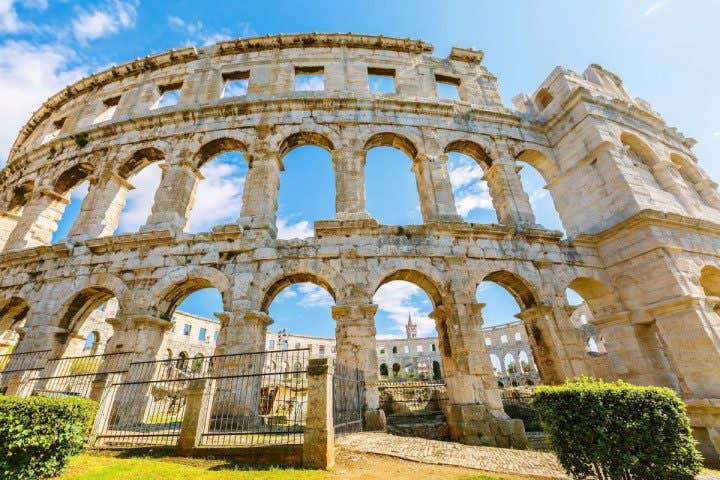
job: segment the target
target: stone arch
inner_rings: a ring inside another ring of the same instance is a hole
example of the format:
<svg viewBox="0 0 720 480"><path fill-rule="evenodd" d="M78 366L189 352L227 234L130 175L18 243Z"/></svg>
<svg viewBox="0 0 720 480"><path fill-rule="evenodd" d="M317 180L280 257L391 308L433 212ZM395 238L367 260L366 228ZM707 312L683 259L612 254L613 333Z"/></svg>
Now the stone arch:
<svg viewBox="0 0 720 480"><path fill-rule="evenodd" d="M699 168L683 155L676 152L672 152L669 157L671 161L676 167L683 178L684 178L689 182L691 187L695 187L695 184L703 180L704 178Z"/></svg>
<svg viewBox="0 0 720 480"><path fill-rule="evenodd" d="M630 149L637 156L639 160L643 161L648 167L652 167L659 162L659 159L650 146L636 135L628 132L622 132L620 135L620 139L621 143Z"/></svg>
<svg viewBox="0 0 720 480"><path fill-rule="evenodd" d="M415 285L422 289L430 299L435 309L443 304L443 298L438 282L429 275L414 269L398 269L384 276L377 284L373 290L375 292L386 283L399 280L406 281Z"/></svg>
<svg viewBox="0 0 720 480"><path fill-rule="evenodd" d="M0 354L5 353L7 348L14 348L21 336L16 330L26 320L30 308L28 303L22 297L13 295L0 301Z"/></svg>
<svg viewBox="0 0 720 480"><path fill-rule="evenodd" d="M720 268L713 266L705 266L700 270L699 283L705 295L711 297L720 297Z"/></svg>
<svg viewBox="0 0 720 480"><path fill-rule="evenodd" d="M93 172L95 167L90 162L82 162L68 168L59 175L53 184L53 190L59 194L64 195L88 178Z"/></svg>
<svg viewBox="0 0 720 480"><path fill-rule="evenodd" d="M335 149L333 142L325 135L314 131L301 131L289 135L280 142L278 149L281 158L283 157L293 150L302 146L311 145L322 148L329 152L331 155Z"/></svg>
<svg viewBox="0 0 720 480"><path fill-rule="evenodd" d="M233 151L238 151L243 153L247 153L247 148L245 144L236 138L228 137L221 137L209 141L200 147L194 156L193 164L197 168L201 167L211 159L223 153Z"/></svg>
<svg viewBox="0 0 720 480"><path fill-rule="evenodd" d="M544 179L546 184L550 183L558 176L559 172L557 164L547 155L539 150L527 148L519 152L516 156L516 160L524 162L536 169Z"/></svg>
<svg viewBox="0 0 720 480"><path fill-rule="evenodd" d="M206 266L191 266L189 267L180 267L165 274L160 282L152 289L149 299L151 305L156 305L155 310L160 318L170 320L177 306L190 294L200 289L211 288L217 289L223 300L224 309L229 310L228 292L230 292L231 282L225 274L219 270Z"/></svg>
<svg viewBox="0 0 720 480"><path fill-rule="evenodd" d="M260 305L260 310L265 313L268 313L269 308L276 296L285 288L294 284L307 282L314 284L326 290L331 296L336 303L337 301L337 296L335 288L321 276L310 272L297 272L284 274L278 278L275 279L265 291L262 301Z"/></svg>
<svg viewBox="0 0 720 480"><path fill-rule="evenodd" d="M587 304L591 311L594 319L615 313L621 310L621 301L615 292L603 282L594 278L581 276L575 278L566 286L579 294Z"/></svg>
<svg viewBox="0 0 720 480"><path fill-rule="evenodd" d="M122 161L121 165L117 170L117 174L123 179L128 180L146 167L151 164L165 159L165 155L163 151L156 147L145 147L135 151Z"/></svg>
<svg viewBox="0 0 720 480"><path fill-rule="evenodd" d="M455 152L463 154L474 159L484 170L488 168L492 165L493 160L487 152L485 148L479 144L473 141L460 139L461 140L455 140L451 142L445 147L444 152L445 153Z"/></svg>
<svg viewBox="0 0 720 480"><path fill-rule="evenodd" d="M497 270L486 275L481 281L490 281L495 283L506 289L514 298L522 310L528 309L539 305L539 298L533 286L521 276L508 270Z"/></svg>
<svg viewBox="0 0 720 480"><path fill-rule="evenodd" d="M389 132L381 132L373 135L367 140L363 148L366 153L369 150L376 147L385 146L396 148L404 153L413 161L415 160L418 154L418 150L415 144L405 136L397 133Z"/></svg>
<svg viewBox="0 0 720 480"><path fill-rule="evenodd" d="M103 286L88 286L76 293L69 299L65 301L59 310L60 315L55 324L59 327L65 329L69 332L74 332L78 331L81 325L91 312L115 296L113 291Z"/></svg>

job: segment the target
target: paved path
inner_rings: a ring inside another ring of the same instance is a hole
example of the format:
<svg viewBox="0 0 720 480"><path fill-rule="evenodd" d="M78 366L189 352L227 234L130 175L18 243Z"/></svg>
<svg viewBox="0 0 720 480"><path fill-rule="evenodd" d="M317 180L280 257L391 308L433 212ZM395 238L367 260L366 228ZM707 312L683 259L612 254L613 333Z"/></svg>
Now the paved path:
<svg viewBox="0 0 720 480"><path fill-rule="evenodd" d="M393 456L422 463L450 465L480 470L494 473L514 475L534 479L568 479L553 453L472 446L456 443L390 435L384 433L366 432L347 435L338 439L336 444L355 451ZM720 475L707 472L698 476L698 480L720 480Z"/></svg>

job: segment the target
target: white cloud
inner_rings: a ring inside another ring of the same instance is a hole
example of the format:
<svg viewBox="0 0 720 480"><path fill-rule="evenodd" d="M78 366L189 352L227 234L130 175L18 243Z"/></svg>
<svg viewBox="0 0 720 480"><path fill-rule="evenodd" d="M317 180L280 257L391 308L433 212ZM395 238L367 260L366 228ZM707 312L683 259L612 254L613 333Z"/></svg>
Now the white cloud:
<svg viewBox="0 0 720 480"><path fill-rule="evenodd" d="M288 219L282 218L278 218L276 222L276 226L278 230L278 239L290 239L297 238L301 239L314 236L314 232L313 228L308 221L303 220L293 223Z"/></svg>
<svg viewBox="0 0 720 480"><path fill-rule="evenodd" d="M408 314L418 324L418 336L427 336L436 335L434 320L429 317L431 305L424 291L412 283L401 281L391 281L379 288L373 298L373 302L377 304L380 310L388 314L388 316L395 324L393 330L404 335ZM391 332L381 332L382 338L398 338Z"/></svg>
<svg viewBox="0 0 720 480"><path fill-rule="evenodd" d="M535 190L530 193L529 198L531 205L535 206L540 201L546 197L547 197L548 191L548 190L544 188L540 188Z"/></svg>
<svg viewBox="0 0 720 480"><path fill-rule="evenodd" d="M0 45L0 90L6 100L3 104L3 120L0 124L0 156L4 165L10 148L22 125L26 123L33 112L50 96L70 84L87 75L88 69L82 66L74 67L70 66L76 54L70 49L57 45L35 45L21 41L10 40Z"/></svg>
<svg viewBox="0 0 720 480"><path fill-rule="evenodd" d="M19 18L14 8L12 0L0 0L0 33L16 33L23 29L23 25Z"/></svg>
<svg viewBox="0 0 720 480"><path fill-rule="evenodd" d="M488 187L486 183L482 178L484 173L480 166L472 159L464 155L454 155L449 159L448 166L448 170L458 212L462 217L466 216L472 211L477 209L492 210L493 206Z"/></svg>
<svg viewBox="0 0 720 480"><path fill-rule="evenodd" d="M75 38L81 42L85 42L115 33L122 29L125 29L134 26L137 14L133 3L116 0L113 2L109 3L102 7L98 7L91 10L80 10L76 18L72 23L72 28Z"/></svg>
<svg viewBox="0 0 720 480"><path fill-rule="evenodd" d="M257 35L248 22L240 22L237 30L240 34L234 34L227 28L214 32L208 32L201 21L188 21L176 16L172 15L168 17L168 25L173 28L187 33L189 37L184 43L188 45L198 44L202 46L212 45L219 42L237 37L245 37Z"/></svg>
<svg viewBox="0 0 720 480"><path fill-rule="evenodd" d="M148 217L151 211L155 193L159 185L162 173L158 162L148 166L142 170L136 175L130 179L135 188L129 192L124 210L121 215L118 231L120 233L138 231L139 227L145 224Z"/></svg>
<svg viewBox="0 0 720 480"><path fill-rule="evenodd" d="M324 90L324 79L322 75L311 74L313 75L300 75L296 77L295 90L300 91L320 91Z"/></svg>
<svg viewBox="0 0 720 480"><path fill-rule="evenodd" d="M717 131L713 133L713 136L716 137L720 137L720 131Z"/></svg>
<svg viewBox="0 0 720 480"><path fill-rule="evenodd" d="M295 286L301 299L298 303L299 306L307 308L329 307L333 305L334 301L329 293L323 288L312 283L300 283Z"/></svg>
<svg viewBox="0 0 720 480"><path fill-rule="evenodd" d="M209 231L214 226L234 222L240 217L246 170L240 162L246 161L239 157L236 162L220 158L216 158L201 167L201 172L205 178L199 182L195 197L195 203L190 213L189 232Z"/></svg>
<svg viewBox="0 0 720 480"><path fill-rule="evenodd" d="M647 17L651 15L657 11L661 8L669 4L669 0L661 0L653 3L643 12L643 16Z"/></svg>

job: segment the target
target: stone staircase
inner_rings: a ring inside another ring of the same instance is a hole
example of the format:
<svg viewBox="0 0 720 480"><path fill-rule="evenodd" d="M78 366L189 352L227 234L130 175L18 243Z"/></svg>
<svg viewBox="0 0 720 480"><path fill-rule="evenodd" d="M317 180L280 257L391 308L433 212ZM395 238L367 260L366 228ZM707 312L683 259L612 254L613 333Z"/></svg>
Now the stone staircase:
<svg viewBox="0 0 720 480"><path fill-rule="evenodd" d="M442 412L418 412L412 413L394 414L387 416L387 433L401 436L421 438L437 440L444 440L449 439L449 428L445 417Z"/></svg>

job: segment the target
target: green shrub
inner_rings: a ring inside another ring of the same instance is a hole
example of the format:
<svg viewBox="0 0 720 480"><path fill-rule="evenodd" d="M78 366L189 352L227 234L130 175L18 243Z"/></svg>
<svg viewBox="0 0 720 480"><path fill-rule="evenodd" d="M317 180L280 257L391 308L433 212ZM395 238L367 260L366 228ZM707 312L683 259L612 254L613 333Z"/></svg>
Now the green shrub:
<svg viewBox="0 0 720 480"><path fill-rule="evenodd" d="M7 396L0 396L0 480L29 480L49 477L59 474L71 457L81 451L87 440L97 407L96 402L81 398L54 398L38 397L22 398Z"/></svg>
<svg viewBox="0 0 720 480"><path fill-rule="evenodd" d="M647 479L672 480L692 479L701 470L701 458L696 449L684 405L671 389L658 387L640 387L621 382L608 383L586 378L582 378L559 386L542 386L535 389L532 404L537 411L551 447L568 473L577 479L597 478L611 480Z"/></svg>

